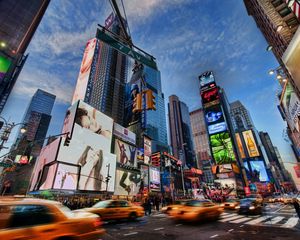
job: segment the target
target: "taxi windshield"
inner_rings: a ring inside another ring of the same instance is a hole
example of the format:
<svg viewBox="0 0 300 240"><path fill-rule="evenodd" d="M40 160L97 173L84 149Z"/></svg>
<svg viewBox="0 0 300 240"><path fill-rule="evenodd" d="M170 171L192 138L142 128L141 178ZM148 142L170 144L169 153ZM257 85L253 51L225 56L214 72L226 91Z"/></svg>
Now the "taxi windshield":
<svg viewBox="0 0 300 240"><path fill-rule="evenodd" d="M105 208L109 205L110 201L101 201L99 202L92 206L95 208Z"/></svg>

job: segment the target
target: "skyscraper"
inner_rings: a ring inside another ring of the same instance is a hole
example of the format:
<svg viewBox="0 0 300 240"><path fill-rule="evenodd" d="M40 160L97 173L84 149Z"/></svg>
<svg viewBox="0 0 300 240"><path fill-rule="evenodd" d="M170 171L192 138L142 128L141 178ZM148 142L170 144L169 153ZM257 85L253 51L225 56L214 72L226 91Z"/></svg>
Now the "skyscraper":
<svg viewBox="0 0 300 240"><path fill-rule="evenodd" d="M236 101L232 103L230 103L230 111L232 119L233 126L235 131L242 131L248 129L252 129L254 126L250 115L248 111L240 101Z"/></svg>
<svg viewBox="0 0 300 240"><path fill-rule="evenodd" d="M196 166L194 153L193 152L194 147L193 146L193 142L192 135L191 126L188 107L185 103L180 101L176 95L171 95L169 98L168 109L170 136L171 144L173 151L175 157L182 160L184 164L191 168Z"/></svg>
<svg viewBox="0 0 300 240"><path fill-rule="evenodd" d="M40 89L38 89L32 98L30 103L23 118L22 123L26 123L26 129L27 129L26 133L18 135L14 145L13 146L13 156L25 154L26 150L29 151L28 146L28 142L34 142L32 149L30 149L33 157L37 157L42 147L44 142L43 140L46 136L50 122L51 118L51 113L55 100L56 96ZM35 142L40 139L42 141Z"/></svg>
<svg viewBox="0 0 300 240"><path fill-rule="evenodd" d="M13 0L9 1L0 1L0 23L1 21L0 40L1 45L0 48L0 113L1 113L20 72L26 60L26 56L24 56L25 51L41 20L46 10L50 0L35 0L31 1L21 0Z"/></svg>
<svg viewBox="0 0 300 240"><path fill-rule="evenodd" d="M128 62L128 57L113 48L112 47L96 38L94 38L87 42L81 66L76 88L73 97L72 103L79 99L83 100L90 105L107 115L113 118L115 122L123 125L124 120L125 85L127 80ZM106 28L121 38L124 37L120 25L118 18L111 14L105 22L106 24Z"/></svg>

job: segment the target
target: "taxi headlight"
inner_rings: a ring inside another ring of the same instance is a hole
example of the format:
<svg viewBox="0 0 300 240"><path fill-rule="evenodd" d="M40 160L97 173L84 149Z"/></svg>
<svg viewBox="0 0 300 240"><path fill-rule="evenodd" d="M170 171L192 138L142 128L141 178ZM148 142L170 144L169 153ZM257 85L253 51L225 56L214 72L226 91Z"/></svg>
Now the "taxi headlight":
<svg viewBox="0 0 300 240"><path fill-rule="evenodd" d="M233 205L235 204L230 204L231 207L235 206Z"/></svg>
<svg viewBox="0 0 300 240"><path fill-rule="evenodd" d="M251 210L255 209L255 206L250 206L249 209Z"/></svg>
<svg viewBox="0 0 300 240"><path fill-rule="evenodd" d="M240 206L236 206L235 209L240 209Z"/></svg>
<svg viewBox="0 0 300 240"><path fill-rule="evenodd" d="M224 207L226 205L224 204L220 204L221 207Z"/></svg>

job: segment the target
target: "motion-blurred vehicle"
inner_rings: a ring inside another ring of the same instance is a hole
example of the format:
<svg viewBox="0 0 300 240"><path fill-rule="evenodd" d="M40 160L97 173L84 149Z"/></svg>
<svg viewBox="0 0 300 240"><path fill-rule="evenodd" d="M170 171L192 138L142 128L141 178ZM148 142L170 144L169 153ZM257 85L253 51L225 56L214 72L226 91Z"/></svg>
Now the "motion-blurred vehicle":
<svg viewBox="0 0 300 240"><path fill-rule="evenodd" d="M223 204L222 202L221 207L224 207L224 209L228 209L235 210L235 209L238 205L239 207L240 201L241 200L237 199L231 198L233 199L227 199Z"/></svg>
<svg viewBox="0 0 300 240"><path fill-rule="evenodd" d="M136 218L144 216L144 211L143 207L134 205L129 202L125 200L108 200L104 201L101 201L97 203L90 208L86 208L82 210L96 214L101 217L102 220L119 220L124 219L135 220Z"/></svg>
<svg viewBox="0 0 300 240"><path fill-rule="evenodd" d="M208 200L188 200L190 201L186 201L183 205L179 205L176 209L172 209L169 213L170 218L177 221L185 221L192 222L206 220L217 220L222 212L223 212L223 208L218 205L215 204Z"/></svg>
<svg viewBox="0 0 300 240"><path fill-rule="evenodd" d="M257 202L261 204L263 204L264 199L263 199L262 195L258 194L250 194L252 195L248 195L247 198L255 199L256 201Z"/></svg>
<svg viewBox="0 0 300 240"><path fill-rule="evenodd" d="M68 239L100 239L105 230L101 227L102 223L100 219L97 215L86 212L80 212L76 213L72 211L58 202L38 199L28 199L0 198L0 239L6 240L13 239L47 240Z"/></svg>
<svg viewBox="0 0 300 240"><path fill-rule="evenodd" d="M262 212L262 203L258 202L256 198L247 198L240 200L240 205L235 208L237 209L239 214L261 214Z"/></svg>
<svg viewBox="0 0 300 240"><path fill-rule="evenodd" d="M281 199L281 202L285 204L291 204L293 201L294 195L284 194Z"/></svg>
<svg viewBox="0 0 300 240"><path fill-rule="evenodd" d="M176 209L175 210L186 202L186 200L179 200L181 201L177 200L179 201L174 201L174 204L173 204L163 207L161 211L163 212L161 213L169 214L172 209Z"/></svg>

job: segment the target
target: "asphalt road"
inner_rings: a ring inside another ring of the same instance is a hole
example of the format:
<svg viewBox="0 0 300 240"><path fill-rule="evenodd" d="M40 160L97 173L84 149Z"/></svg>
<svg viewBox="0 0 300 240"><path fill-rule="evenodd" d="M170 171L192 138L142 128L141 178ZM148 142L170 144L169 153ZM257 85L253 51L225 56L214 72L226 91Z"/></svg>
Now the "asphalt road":
<svg viewBox="0 0 300 240"><path fill-rule="evenodd" d="M265 240L269 239L276 240L289 239L293 240L300 239L300 224L292 206L279 204L268 204L265 209L262 215L248 216L239 215L232 211L226 211L218 221L193 224L187 224L174 222L165 215L160 213L155 213L151 216L146 216L134 222L125 221L104 223L104 227L107 232L102 238L104 240L122 239L145 240L159 240L170 239L174 240L213 239L232 240L236 239L241 240L246 239Z"/></svg>

